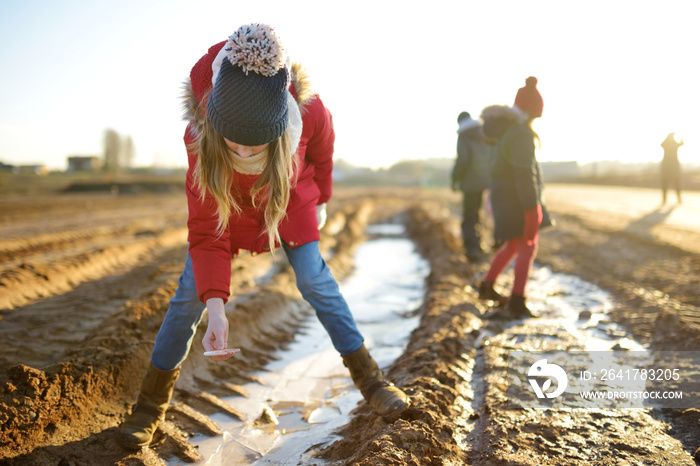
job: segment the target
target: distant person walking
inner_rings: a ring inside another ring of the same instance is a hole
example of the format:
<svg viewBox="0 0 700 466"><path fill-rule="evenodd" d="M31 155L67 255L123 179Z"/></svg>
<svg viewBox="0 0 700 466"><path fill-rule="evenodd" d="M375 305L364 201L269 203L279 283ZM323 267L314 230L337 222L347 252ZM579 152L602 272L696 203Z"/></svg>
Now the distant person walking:
<svg viewBox="0 0 700 466"><path fill-rule="evenodd" d="M484 193L489 188L493 148L484 139L480 122L474 120L468 112L461 112L458 117L458 125L457 158L451 174L453 191L462 191L462 221L461 226L462 236L467 258L470 262L477 262L482 259L483 251L481 244L480 223L480 214Z"/></svg>
<svg viewBox="0 0 700 466"><path fill-rule="evenodd" d="M667 201L667 191L671 188L675 189L678 203L681 204L681 166L678 157L678 149L685 144L675 133L671 132L661 144L664 151L661 167L662 204L665 205Z"/></svg>
<svg viewBox="0 0 700 466"><path fill-rule="evenodd" d="M497 151L493 165L490 192L495 228L494 235L497 240L503 243L493 258L488 271L478 287L479 299L492 300L505 307L493 312L486 317L497 319L509 319L535 316L526 305L525 291L530 269L537 251L538 235L543 216L542 199L542 181L539 165L535 156L535 134L530 125L532 120L523 117L522 112L504 105L492 105L482 110L483 131L486 138L496 141ZM515 256L514 281L511 294L508 300L494 289L494 282Z"/></svg>
<svg viewBox="0 0 700 466"><path fill-rule="evenodd" d="M226 350L228 343L229 324L224 306L230 295L231 262L241 249L257 253L283 248L296 276L296 284L305 300L311 304L348 369L356 386L377 414L392 423L410 406L410 400L405 393L385 380L375 360L370 356L348 306L319 250L319 230L325 219L325 202L331 197L331 179L334 133L331 114L311 89L303 69L289 62L274 30L267 25L251 24L240 28L226 40L212 46L191 70L185 97L188 125L184 136L189 162L186 191L189 210L188 229L189 252L174 296L158 332L138 398L132 412L118 429L117 442L126 447L136 449L148 446L168 407L181 366L187 356L206 306L209 323L201 346L207 351ZM212 358L219 361L234 355L230 350Z"/></svg>
<svg viewBox="0 0 700 466"><path fill-rule="evenodd" d="M543 99L537 87L538 79L533 76L529 76L525 82L525 86L518 89L513 106L516 107L527 115L530 120L541 117L543 112Z"/></svg>

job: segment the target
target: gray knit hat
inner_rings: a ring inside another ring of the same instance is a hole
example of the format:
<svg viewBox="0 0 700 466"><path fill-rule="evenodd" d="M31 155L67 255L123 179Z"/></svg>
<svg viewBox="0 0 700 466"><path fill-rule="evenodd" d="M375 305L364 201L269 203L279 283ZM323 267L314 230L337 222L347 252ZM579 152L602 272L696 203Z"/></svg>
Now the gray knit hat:
<svg viewBox="0 0 700 466"><path fill-rule="evenodd" d="M208 118L215 130L225 138L238 144L253 146L267 144L281 137L288 125L288 110L287 95L290 79L284 51L272 27L262 24L250 24L239 28L229 39L222 50L225 54L221 63L207 106Z"/></svg>

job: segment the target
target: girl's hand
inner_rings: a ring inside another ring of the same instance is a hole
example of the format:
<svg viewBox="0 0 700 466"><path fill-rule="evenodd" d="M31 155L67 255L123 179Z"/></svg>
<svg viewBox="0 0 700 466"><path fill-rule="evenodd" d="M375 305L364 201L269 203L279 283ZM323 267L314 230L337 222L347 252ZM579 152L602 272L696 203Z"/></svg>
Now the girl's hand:
<svg viewBox="0 0 700 466"><path fill-rule="evenodd" d="M526 241L531 242L536 241L539 229L540 224L542 220L542 210L540 205L536 205L538 207L525 211L525 224L524 228L523 237Z"/></svg>
<svg viewBox="0 0 700 466"><path fill-rule="evenodd" d="M320 230L325 224L327 216L326 208L326 204L325 203L316 206L317 219L318 223L318 229Z"/></svg>
<svg viewBox="0 0 700 466"><path fill-rule="evenodd" d="M207 300L208 322L207 330L202 342L205 351L221 350L227 348L228 333L229 329L229 324L225 314L224 304L222 298L211 298ZM212 360L220 361L230 358L234 353L232 352L226 355L212 356Z"/></svg>

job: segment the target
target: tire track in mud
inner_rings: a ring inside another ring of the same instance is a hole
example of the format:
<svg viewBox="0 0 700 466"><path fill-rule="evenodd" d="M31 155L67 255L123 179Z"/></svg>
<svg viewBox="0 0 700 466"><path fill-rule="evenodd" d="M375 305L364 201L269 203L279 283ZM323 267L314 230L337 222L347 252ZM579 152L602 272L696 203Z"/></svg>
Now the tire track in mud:
<svg viewBox="0 0 700 466"><path fill-rule="evenodd" d="M247 293L235 293L236 297L226 305L230 324L230 339L241 347L241 353L226 364L217 364L202 356L199 351L193 349L185 362L173 401L185 403L200 417L195 422L191 415L182 416L177 409L168 409L171 425L166 429L159 429L152 445L162 458L177 457L185 461L192 460L199 456L191 454L192 446L186 441L191 434L182 437L182 433L200 432L206 433L207 429L201 420L207 420L209 415L222 412L239 419L240 414L221 398L233 395L246 395L238 384L255 381L249 374L259 371L274 358L273 353L284 348L294 339L294 335L313 311L302 298L296 287L294 274L286 260L277 264L278 271L267 274L266 284L252 289ZM364 232L374 208L374 203L361 199L328 219L329 231L338 233L332 238L324 238L324 248L332 247L331 257L326 261L338 280L351 272L354 251L357 245L364 240ZM194 340L200 342L207 326L202 323ZM141 458L141 452L124 458Z"/></svg>
<svg viewBox="0 0 700 466"><path fill-rule="evenodd" d="M13 335L13 341L6 340L0 341L0 367L9 367L19 363L34 367L45 367L64 359L67 353L77 347L103 324L106 319L130 302L138 302L142 295L165 292L153 285L173 287L171 283L164 282L166 275L171 282L176 265L186 253L186 247L181 244L172 248L160 248L148 251L154 260L145 265L132 267L125 264L112 270L110 276L85 282L64 293L2 313L2 333ZM4 378L5 374L0 374L0 381Z"/></svg>
<svg viewBox="0 0 700 466"><path fill-rule="evenodd" d="M615 409L603 408L567 409L559 408L543 409L529 408L517 398L513 377L509 370L510 352L515 351L582 351L583 344L559 326L540 325L532 321L518 321L508 324L488 324L489 337L481 341L479 352L483 360L482 372L484 389L481 414L477 428L479 433L474 453L470 458L470 464L572 465L595 464L609 464L605 461L621 462L625 464L692 465L693 461L679 440L669 435L667 424L648 409Z"/></svg>
<svg viewBox="0 0 700 466"><path fill-rule="evenodd" d="M660 244L627 231L611 234L606 228L565 213L557 213L564 220L559 227L546 233L540 244L538 261L561 272L578 276L607 290L614 294L618 305L613 311L614 318L629 328L637 339L645 343L652 343L657 346L671 344L669 349L680 350L699 350L697 342L700 337L700 257L668 244ZM577 234L582 229L586 229L587 235ZM677 334L676 338L668 338L669 334Z"/></svg>
<svg viewBox="0 0 700 466"><path fill-rule="evenodd" d="M224 412L235 417L237 413L219 397L242 393L236 384L251 381L249 374L259 370L270 361L272 352L290 342L310 310L298 293L291 268L283 263L271 261L271 255L252 256L242 255L232 263L232 287L236 296L227 306L232 329L232 337L243 349L242 354L227 364L214 363L193 349L183 368L168 417L158 432L152 449L134 453L125 451L113 441L114 429L134 400L149 359L150 348L179 274L185 249L180 249L169 267L157 267L162 256L144 266L158 269L163 274L122 274L123 283L127 288L147 284L141 293L125 295L123 306L102 320L95 318L99 324L55 365L37 369L21 363L10 368L0 394L0 458L15 458L9 464L55 464L61 461L92 461L96 464L163 464L161 458L176 456L185 461L193 461L199 455L187 441L192 432L216 433L218 428L206 417L215 412ZM324 244L334 249L328 262L336 275L341 277L352 269L352 250L363 238L363 232L371 214L373 202L357 202L329 218L330 230L342 228L334 238L325 238ZM203 336L205 324L194 339L197 345ZM115 277L107 277L96 282L120 281ZM26 311L30 306L12 312ZM84 296L84 288L77 295Z"/></svg>
<svg viewBox="0 0 700 466"><path fill-rule="evenodd" d="M486 323L483 334L487 338L478 342L483 391L482 414L477 424L475 449L477 453L469 458L473 464L657 464L692 465L697 442L687 440L698 435L697 410L599 409L548 410L540 409L513 409L506 394L509 382L507 371L508 353L513 350L545 350L549 346L558 349L580 350L582 342L571 340L571 335L558 328L548 328L534 321L535 333L526 326L505 327ZM633 335L657 350L697 350L698 333L687 327L688 315L698 311L689 302L695 292L687 293L688 283L694 280L692 271L698 257L689 257L672 247L650 242L625 232L618 234L585 228L577 218L558 212L559 227L543 232L537 261L551 266L559 272L574 274L608 289L618 302L609 315L614 321L622 325ZM659 274L658 265L677 263L690 274ZM668 295L683 296L682 303ZM681 311L690 309L685 317Z"/></svg>
<svg viewBox="0 0 700 466"><path fill-rule="evenodd" d="M484 408L478 424L479 433L474 453L469 460L469 464L571 465L597 464L664 465L670 464L691 466L695 463L678 440L669 435L667 424L641 409L568 409L564 410L550 409L514 408L506 395L507 387L507 352L516 348L509 348L505 342L513 336L506 332L492 339L485 351L484 378L485 385Z"/></svg>
<svg viewBox="0 0 700 466"><path fill-rule="evenodd" d="M26 249L29 244L40 244L69 239L66 235L84 236L87 232L112 231L141 221L152 222L171 218L187 220L187 209L183 197L171 195L122 197L93 195L73 196L59 195L45 200L32 198L17 200L10 200L0 203L4 215L0 220L0 250L11 251Z"/></svg>
<svg viewBox="0 0 700 466"><path fill-rule="evenodd" d="M142 337L157 328L155 314L167 306L167 293L173 289L176 272L156 263L150 263L126 273L84 284L72 293L56 297L16 310L7 319L17 329L26 328L25 332L35 332L35 319L42 323L46 312L52 314L40 336L46 340L30 337L42 347L34 348L21 341L3 340L4 349L12 359L6 363L12 365L3 376L4 385L0 397L0 420L3 428L0 438L0 458L9 458L29 452L42 445L61 444L113 425L122 391L129 383L124 379L133 377L137 370L134 366L139 355L146 358L148 341ZM78 312L88 319L85 324L92 329L67 345L65 339L70 327L54 332L51 321L59 325L64 321L72 322L70 304L103 292L111 307L91 309L89 304ZM155 256L162 260L167 258L172 266L176 258L182 258L185 250L181 247ZM24 463L51 464L49 452L39 451ZM55 364L45 365L40 363L53 357L53 352L57 352ZM34 360L37 365L28 365Z"/></svg>
<svg viewBox="0 0 700 466"><path fill-rule="evenodd" d="M27 237L27 231L19 238L10 238L0 241L0 263L11 265L17 263L23 258L51 253L65 255L71 254L70 250L79 247L86 247L92 243L113 241L119 238L152 234L156 231L161 231L167 227L174 228L182 226L186 217L182 213L175 215L165 215L161 218L140 218L124 226L124 217L112 221L113 225L100 224L102 225L75 228L75 225L70 225L67 230L41 233Z"/></svg>
<svg viewBox="0 0 700 466"><path fill-rule="evenodd" d="M8 220L16 220L0 227L0 310L6 310L67 291L85 281L98 279L109 274L117 267L132 266L143 260L144 256L157 249L184 243L186 236L185 224L187 213L176 196L145 196L131 199L82 197L41 201L34 206L25 202L5 205L10 212Z"/></svg>
<svg viewBox="0 0 700 466"><path fill-rule="evenodd" d="M133 236L125 238L108 238L105 242L110 245L97 249L91 249L72 256L56 260L44 264L37 262L25 262L18 266L3 270L0 274L0 309L10 309L30 303L36 299L49 297L72 289L82 282L98 279L112 273L118 267L128 267L137 264L158 248L169 247L185 244L187 233L186 228L177 228L163 231L149 237ZM89 249L95 245L90 244Z"/></svg>
<svg viewBox="0 0 700 466"><path fill-rule="evenodd" d="M337 235L323 238L337 279L350 269L353 246L362 240L366 222L403 211L410 235L431 266L420 326L413 332L406 351L387 369L387 376L411 395L415 404L393 425L386 424L362 402L353 412L351 421L338 432L343 438L316 453L329 464L485 464L613 464L617 460L633 464L659 464L656 444L683 435L697 439L697 415L678 413L686 429L668 434L667 427L681 424L641 415L609 412L561 416L522 410L517 418L502 410L505 394L503 354L513 335L493 330L490 345L483 346L486 329L480 316L484 308L465 284L472 283L483 266L474 267L463 260L456 216L451 216L444 201L424 198L406 211L414 196L379 195L382 204L369 200L372 193L364 193L347 197L336 215L331 215L327 228ZM153 340L180 270L165 267L147 281L154 287L137 296L133 295L57 364L39 370L21 364L12 367L0 392L0 458L7 458L3 464L109 464L162 464L165 458L174 457L193 462L198 456L187 440L194 432L217 434L217 427L208 416L216 412L236 416L220 399L241 392L237 385L251 380L249 374L264 366L273 351L288 343L310 309L297 297L290 272L281 264L270 263L248 275L244 273L269 254L253 258L241 257L233 262L235 298L227 310L233 328L239 328L245 353L227 365L212 363L193 349L178 381L175 399L152 447L133 454L120 449L113 440L114 429L129 409L144 373ZM586 246L577 250L587 252L578 258L570 250L550 254L544 247L540 257L549 262L561 254L564 264L585 265L594 274L596 261ZM591 441L617 457L594 460L594 456L578 460ZM645 299L654 300L654 280L647 281ZM204 330L202 326L194 344L200 341Z"/></svg>
<svg viewBox="0 0 700 466"><path fill-rule="evenodd" d="M412 395L414 406L393 425L379 423L365 407L358 408L351 423L339 432L343 439L328 447L319 455L331 464L484 464L560 465L609 464L694 464L691 455L695 446L686 442L698 428L689 426L697 417L696 410L675 410L683 422L671 422L663 415L645 410L552 410L512 409L508 407L507 354L524 335L517 326L507 331L479 318L486 309L476 298L476 292L464 288L464 283L473 283L475 270L455 259L458 226L454 218L441 219L436 208L425 208L432 213L420 212L415 217L414 228L421 229L417 242L431 262L431 275L420 328L415 331L405 354L390 368L389 376ZM565 343L572 336L560 329L542 328L539 334L530 329L526 341L544 348L553 334L559 334ZM669 424L674 425L674 432L668 432Z"/></svg>
<svg viewBox="0 0 700 466"><path fill-rule="evenodd" d="M475 356L474 345L481 324L476 307L468 302L465 282L473 278L474 270L463 258L460 241L450 234L444 222L438 220L436 215L444 210L442 205L427 204L413 207L407 212L407 228L419 251L430 263L431 270L428 280L425 300L421 308L421 323L411 336L405 352L386 370L386 376L407 392L412 397L412 405L395 424L387 424L377 417L365 403L354 410L352 420L338 432L342 438L319 452L318 455L330 464L350 465L397 464L415 465L430 464L464 464L470 448L468 438L476 413L473 407L475 392L472 383Z"/></svg>

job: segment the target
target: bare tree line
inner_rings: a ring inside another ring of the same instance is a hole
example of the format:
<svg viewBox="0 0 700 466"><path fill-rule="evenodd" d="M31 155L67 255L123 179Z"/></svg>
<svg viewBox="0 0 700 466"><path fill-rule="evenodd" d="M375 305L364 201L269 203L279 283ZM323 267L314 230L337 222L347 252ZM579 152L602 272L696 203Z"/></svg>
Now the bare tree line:
<svg viewBox="0 0 700 466"><path fill-rule="evenodd" d="M117 173L123 169L131 167L134 159L135 150L132 138L128 135L124 136L120 135L115 129L105 129L103 143L104 148L103 171L110 173Z"/></svg>

